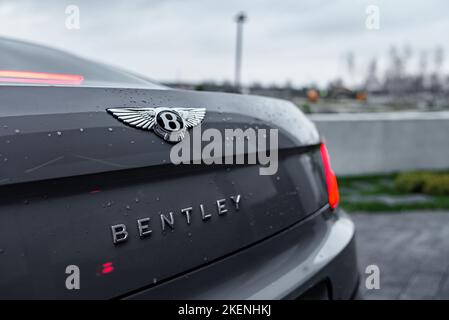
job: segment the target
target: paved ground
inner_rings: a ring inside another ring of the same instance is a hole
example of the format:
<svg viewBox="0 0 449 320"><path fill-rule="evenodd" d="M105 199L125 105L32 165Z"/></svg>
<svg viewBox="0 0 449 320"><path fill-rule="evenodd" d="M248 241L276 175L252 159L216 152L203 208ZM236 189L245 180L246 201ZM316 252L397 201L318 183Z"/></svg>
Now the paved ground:
<svg viewBox="0 0 449 320"><path fill-rule="evenodd" d="M361 292L364 299L449 299L449 212L434 212L400 213L389 213L351 214L357 227L357 243L361 276ZM365 285L365 267L372 264L377 265L380 269L380 290L366 290Z"/></svg>

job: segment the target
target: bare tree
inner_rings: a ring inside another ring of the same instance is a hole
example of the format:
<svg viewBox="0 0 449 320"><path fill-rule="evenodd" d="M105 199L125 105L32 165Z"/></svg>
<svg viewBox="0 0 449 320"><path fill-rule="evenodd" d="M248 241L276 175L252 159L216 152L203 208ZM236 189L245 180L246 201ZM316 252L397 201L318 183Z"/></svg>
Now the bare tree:
<svg viewBox="0 0 449 320"><path fill-rule="evenodd" d="M428 67L428 55L426 51L421 51L420 55L419 64L419 69L420 75L421 77L425 77Z"/></svg>
<svg viewBox="0 0 449 320"><path fill-rule="evenodd" d="M353 52L348 52L346 56L345 57L346 66L347 70L350 75L353 75L355 67L355 57Z"/></svg>
<svg viewBox="0 0 449 320"><path fill-rule="evenodd" d="M375 91L380 89L380 83L377 77L377 71L378 63L377 65L377 60L374 56L370 62L368 68L367 76L365 82L365 89L368 91Z"/></svg>
<svg viewBox="0 0 449 320"><path fill-rule="evenodd" d="M436 73L440 73L442 67L444 62L444 50L442 46L440 45L436 47L434 54L434 61L436 72Z"/></svg>
<svg viewBox="0 0 449 320"><path fill-rule="evenodd" d="M407 74L407 70L409 65L409 63L413 55L413 50L410 44L406 44L403 46L402 55L402 70L403 74Z"/></svg>
<svg viewBox="0 0 449 320"><path fill-rule="evenodd" d="M403 74L404 64L404 60L402 56L399 53L395 46L393 45L390 49L389 53L390 59L390 67L389 72L390 78L395 79L397 79L396 80L401 78Z"/></svg>

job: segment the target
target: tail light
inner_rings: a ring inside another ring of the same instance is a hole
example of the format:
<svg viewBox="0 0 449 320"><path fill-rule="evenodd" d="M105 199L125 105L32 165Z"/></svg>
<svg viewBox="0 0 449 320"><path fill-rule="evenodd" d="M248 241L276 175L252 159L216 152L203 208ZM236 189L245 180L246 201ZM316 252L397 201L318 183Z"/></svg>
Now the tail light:
<svg viewBox="0 0 449 320"><path fill-rule="evenodd" d="M45 72L16 71L14 70L0 70L0 82L15 83L40 84L77 85L81 84L85 78L81 75L69 74L43 73Z"/></svg>
<svg viewBox="0 0 449 320"><path fill-rule="evenodd" d="M336 176L331 167L330 163L329 154L325 143L322 143L320 147L321 154L324 168L328 194L328 198L329 204L331 209L335 209L339 203L339 193L337 180Z"/></svg>

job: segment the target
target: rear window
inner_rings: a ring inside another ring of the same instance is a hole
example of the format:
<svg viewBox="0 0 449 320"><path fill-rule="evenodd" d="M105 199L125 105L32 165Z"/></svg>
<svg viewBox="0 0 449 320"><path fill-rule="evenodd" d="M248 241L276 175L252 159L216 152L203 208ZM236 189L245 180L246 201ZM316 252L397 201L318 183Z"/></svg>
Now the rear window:
<svg viewBox="0 0 449 320"><path fill-rule="evenodd" d="M132 74L110 66L90 61L65 52L47 47L14 40L4 39L0 39L0 85L47 85L80 86L111 87L132 88L166 89L166 87L155 83L141 76Z"/></svg>

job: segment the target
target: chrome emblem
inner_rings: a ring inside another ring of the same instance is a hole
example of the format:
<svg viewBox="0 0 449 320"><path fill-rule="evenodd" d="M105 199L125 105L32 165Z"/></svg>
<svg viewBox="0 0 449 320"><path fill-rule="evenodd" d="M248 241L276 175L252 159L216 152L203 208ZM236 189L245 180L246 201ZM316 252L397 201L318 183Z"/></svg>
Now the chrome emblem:
<svg viewBox="0 0 449 320"><path fill-rule="evenodd" d="M210 203L207 207L201 202L198 207L192 205L188 207L183 208L178 211L170 211L166 213L160 213L151 217L142 217L136 220L137 229L137 233L140 239L151 238L153 231L158 232L158 230L152 228L153 218L154 220L154 225L160 224L160 232L164 233L169 230L173 231L175 228L175 223L186 223L186 225L191 225L192 221L198 219L206 223L208 221L213 218L213 211L215 211L218 217L238 212L241 206L240 202L242 198L240 194L236 194L227 198L217 199L214 203ZM112 242L116 245L128 241L129 235L133 233L129 225L125 225L124 223L109 226L112 233ZM183 220L185 221L178 222L178 220ZM212 204L215 210L212 208Z"/></svg>
<svg viewBox="0 0 449 320"><path fill-rule="evenodd" d="M169 142L176 143L183 139L188 128L189 128L199 125L205 117L206 109L204 108L168 108L160 107L156 108L140 107L136 107L134 108L110 108L106 110L119 120L132 127L144 130L152 130L160 137Z"/></svg>

